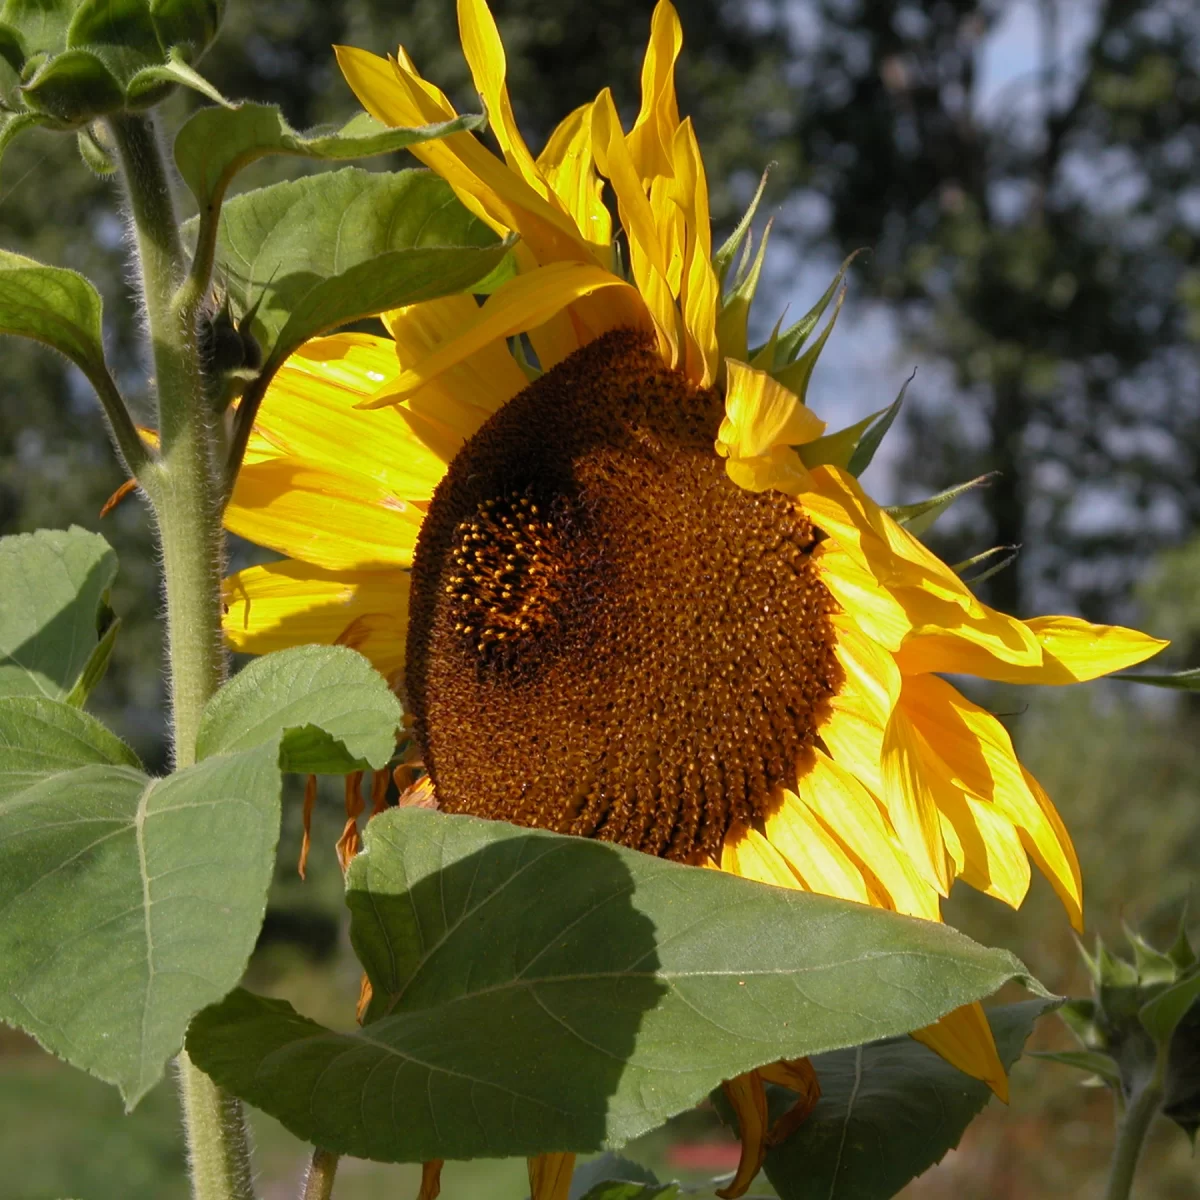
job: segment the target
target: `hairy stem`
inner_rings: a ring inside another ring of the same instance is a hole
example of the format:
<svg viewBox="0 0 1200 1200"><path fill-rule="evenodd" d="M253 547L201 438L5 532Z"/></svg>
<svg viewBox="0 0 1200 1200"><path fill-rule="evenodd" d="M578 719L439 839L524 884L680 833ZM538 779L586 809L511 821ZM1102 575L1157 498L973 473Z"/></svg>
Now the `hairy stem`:
<svg viewBox="0 0 1200 1200"><path fill-rule="evenodd" d="M316 1147L313 1151L310 1163L305 1176L301 1200L330 1200L340 1156L335 1153Z"/></svg>
<svg viewBox="0 0 1200 1200"><path fill-rule="evenodd" d="M160 463L142 480L157 519L165 588L174 762L177 769L194 763L197 735L204 707L225 678L226 660L221 633L221 579L225 541L221 524L221 476L214 462L214 433L208 408L194 311L180 312L173 302L186 268L167 168L150 119L126 114L109 119L136 236L143 300L154 365L161 451ZM248 1136L240 1102L223 1092L182 1053L179 1058L179 1079L196 1200L254 1200Z"/></svg>
<svg viewBox="0 0 1200 1200"><path fill-rule="evenodd" d="M1154 1075L1128 1102L1118 1119L1117 1134L1106 1193L1105 1200L1130 1200L1135 1173L1147 1134L1163 1102L1166 1059L1165 1047L1160 1047Z"/></svg>

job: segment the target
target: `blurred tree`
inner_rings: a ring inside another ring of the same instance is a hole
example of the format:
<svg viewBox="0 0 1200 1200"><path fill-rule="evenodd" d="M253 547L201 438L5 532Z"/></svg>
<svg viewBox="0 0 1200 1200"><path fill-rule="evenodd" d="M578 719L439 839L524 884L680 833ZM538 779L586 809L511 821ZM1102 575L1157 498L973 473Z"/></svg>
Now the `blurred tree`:
<svg viewBox="0 0 1200 1200"><path fill-rule="evenodd" d="M805 164L796 181L828 202L828 222L815 239L832 238L841 249L873 248L857 267L871 291L891 303L909 342L950 365L962 407L915 405L907 427L920 451L906 465L912 482L932 489L990 469L1000 472L965 527L943 545L952 562L984 544L1023 544L1022 562L989 582L990 597L999 607L1021 613L1036 587L1039 601L1075 603L1093 617L1110 616L1157 546L1178 538L1200 513L1200 409L1195 348L1189 341L1185 283L1196 293L1200 199L1194 184L1200 153L1200 8L1191 0L943 0L922 4L824 0L799 6L777 0L772 19L792 43L795 159ZM1040 51L998 97L981 96L981 59L990 36L1007 18L1036 26Z"/></svg>

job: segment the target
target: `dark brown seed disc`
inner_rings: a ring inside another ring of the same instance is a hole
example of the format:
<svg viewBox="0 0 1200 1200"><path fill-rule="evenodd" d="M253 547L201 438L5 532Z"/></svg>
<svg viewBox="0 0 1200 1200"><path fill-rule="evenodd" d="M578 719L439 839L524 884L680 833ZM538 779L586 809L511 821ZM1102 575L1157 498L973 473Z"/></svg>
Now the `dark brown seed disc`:
<svg viewBox="0 0 1200 1200"><path fill-rule="evenodd" d="M749 493L730 482L712 445L722 414L721 398L664 366L648 336L623 329L590 343L529 386L487 422L456 456L432 500L417 545L412 578L405 691L440 808L607 840L689 862L717 852L730 821L760 818L813 743L821 707L841 682L829 617L835 606L810 557L819 535L794 501L778 493Z"/></svg>

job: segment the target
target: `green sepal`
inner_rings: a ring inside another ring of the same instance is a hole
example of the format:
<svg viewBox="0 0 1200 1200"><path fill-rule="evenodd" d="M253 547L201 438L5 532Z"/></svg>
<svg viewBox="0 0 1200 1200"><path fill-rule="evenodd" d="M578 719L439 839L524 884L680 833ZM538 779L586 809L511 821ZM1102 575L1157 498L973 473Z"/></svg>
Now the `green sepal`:
<svg viewBox="0 0 1200 1200"><path fill-rule="evenodd" d="M175 85L185 86L225 107L232 107L232 102L227 99L206 79L187 62L181 50L174 47L169 51L165 62L143 67L129 79L126 90L129 105L134 108L148 107L164 98Z"/></svg>
<svg viewBox="0 0 1200 1200"><path fill-rule="evenodd" d="M796 359L772 372L778 382L796 394L800 401L806 403L807 388L819 357L835 326L846 295L846 290L844 286L838 294L835 306L829 321L816 341ZM780 345L785 336L781 334Z"/></svg>
<svg viewBox="0 0 1200 1200"><path fill-rule="evenodd" d="M1097 1021L1098 1011L1096 1001L1091 998L1070 998L1058 1009L1058 1014L1084 1048L1092 1048L1102 1043Z"/></svg>
<svg viewBox="0 0 1200 1200"><path fill-rule="evenodd" d="M714 255L712 262L718 278L720 294L724 294L726 278L730 267L748 233L762 198L769 174L769 167L761 176L756 192L745 213L731 234Z"/></svg>
<svg viewBox="0 0 1200 1200"><path fill-rule="evenodd" d="M1031 1057L1056 1062L1088 1073L1097 1077L1110 1087L1117 1088L1121 1087L1121 1078L1119 1066L1111 1056L1100 1051L1088 1050L1050 1052L1040 1051L1031 1053Z"/></svg>
<svg viewBox="0 0 1200 1200"><path fill-rule="evenodd" d="M1021 549L1020 545L999 545L988 549L952 565L951 569L973 587L994 576L1015 562ZM986 563L990 564L976 574L968 576L968 572Z"/></svg>
<svg viewBox="0 0 1200 1200"><path fill-rule="evenodd" d="M1147 1002L1138 1011L1138 1017L1143 1027L1157 1043L1166 1044L1188 1011L1200 996L1200 971L1162 991Z"/></svg>
<svg viewBox="0 0 1200 1200"><path fill-rule="evenodd" d="M1172 984L1179 978L1178 967L1168 955L1158 951L1128 925L1123 923L1122 927L1126 937L1133 949L1139 983L1143 985Z"/></svg>
<svg viewBox="0 0 1200 1200"><path fill-rule="evenodd" d="M1197 957L1191 945L1187 932L1188 907L1186 903L1181 913L1175 940L1167 951L1167 955L1181 972L1187 971L1197 963Z"/></svg>
<svg viewBox="0 0 1200 1200"><path fill-rule="evenodd" d="M1121 674L1110 677L1114 679L1176 690L1193 691L1200 691L1200 668L1191 668L1172 673L1150 674Z"/></svg>
<svg viewBox="0 0 1200 1200"><path fill-rule="evenodd" d="M0 57L11 69L15 75L19 76L24 66L26 55L24 44L19 31L7 23L0 20Z"/></svg>
<svg viewBox="0 0 1200 1200"><path fill-rule="evenodd" d="M991 472L945 490L925 500L903 505L890 506L885 509L898 523L904 525L915 537L924 534L955 501L967 493L985 485L997 474Z"/></svg>
<svg viewBox="0 0 1200 1200"><path fill-rule="evenodd" d="M107 177L113 175L117 168L116 162L106 147L101 144L94 132L94 126L87 126L77 131L77 143L81 157L89 170L99 177Z"/></svg>
<svg viewBox="0 0 1200 1200"><path fill-rule="evenodd" d="M750 357L748 346L748 326L749 314L759 281L773 221L768 221L752 261L746 271L739 271L733 291L723 299L717 318L716 331L721 358L745 361ZM747 242L748 252L753 242Z"/></svg>
<svg viewBox="0 0 1200 1200"><path fill-rule="evenodd" d="M173 49L178 48L188 62L196 62L216 37L223 18L226 5L225 0L150 0L150 15L161 45Z"/></svg>
<svg viewBox="0 0 1200 1200"><path fill-rule="evenodd" d="M777 336L774 365L776 370L780 370L797 358L808 338L842 285L849 268L861 251L856 250L846 258L823 295L807 313Z"/></svg>
<svg viewBox="0 0 1200 1200"><path fill-rule="evenodd" d="M52 119L36 113L20 112L22 113L0 113L0 159L9 145L9 144L24 132L35 127L56 124Z"/></svg>
<svg viewBox="0 0 1200 1200"><path fill-rule="evenodd" d="M870 425L855 447L847 466L847 471L857 478L866 470L901 409L908 388L916 374L915 370L905 382L897 397L878 421Z"/></svg>
<svg viewBox="0 0 1200 1200"><path fill-rule="evenodd" d="M101 58L90 50L72 49L47 59L20 90L29 108L72 128L124 107L124 94L120 82Z"/></svg>

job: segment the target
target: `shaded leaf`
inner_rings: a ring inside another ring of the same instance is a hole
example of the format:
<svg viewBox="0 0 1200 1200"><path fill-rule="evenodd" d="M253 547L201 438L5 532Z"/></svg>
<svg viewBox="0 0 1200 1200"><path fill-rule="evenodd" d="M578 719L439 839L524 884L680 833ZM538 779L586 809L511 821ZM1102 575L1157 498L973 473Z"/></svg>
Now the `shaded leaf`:
<svg viewBox="0 0 1200 1200"><path fill-rule="evenodd" d="M1138 1014L1141 1024L1156 1042L1166 1043L1177 1026L1200 995L1200 972L1164 990L1141 1007Z"/></svg>
<svg viewBox="0 0 1200 1200"><path fill-rule="evenodd" d="M196 1018L189 1030L188 1049L206 1073L304 1138L337 1151L388 1162L591 1150L622 1144L702 1099L722 1080L768 1061L810 1054L920 1027L1026 973L1009 953L983 948L946 926L805 892L782 890L597 842L427 811L393 808L372 821L347 877L353 943L374 988L365 1029L338 1034L298 1014L288 1004L238 991Z"/></svg>
<svg viewBox="0 0 1200 1200"><path fill-rule="evenodd" d="M83 707L94 689L103 678L107 670L121 625L119 617L110 620L88 658L78 679L65 699L66 703L78 707ZM102 604L102 612L107 607Z"/></svg>
<svg viewBox="0 0 1200 1200"><path fill-rule="evenodd" d="M801 1127L780 1145L768 1149L763 1169L783 1200L886 1200L939 1160L958 1143L971 1120L983 1109L992 1094L987 1085L958 1071L926 1047L905 1036L813 1057L822 1092L821 1100ZM1036 1019L1054 1005L1054 1001L1040 999L992 1008L987 1012L1001 1060L1007 1068L1017 1059ZM790 1093L771 1086L772 1114L795 1100Z"/></svg>
<svg viewBox="0 0 1200 1200"><path fill-rule="evenodd" d="M105 371L101 330L102 300L92 284L76 272L44 265L32 259L6 251L0 251L0 333L32 338L62 353L92 378L97 371Z"/></svg>
<svg viewBox="0 0 1200 1200"><path fill-rule="evenodd" d="M675 1183L659 1184L626 1182L615 1180L610 1180L597 1184L583 1195L582 1200L654 1200L659 1197L663 1200L671 1200L679 1195L679 1185Z"/></svg>
<svg viewBox="0 0 1200 1200"><path fill-rule="evenodd" d="M54 118L65 126L78 126L102 115L121 109L124 104L124 93L121 83L103 59L91 50L71 49L56 55L46 61L21 88L22 97L30 109Z"/></svg>
<svg viewBox="0 0 1200 1200"><path fill-rule="evenodd" d="M291 128L277 106L248 102L232 107L199 109L181 128L175 140L174 156L181 175L202 210L208 205L219 204L232 177L244 167L268 155L285 155L327 160L345 160L390 153L420 142L483 126L483 116L467 115L434 125L411 129L386 127L365 113L354 117L339 129L302 133Z"/></svg>
<svg viewBox="0 0 1200 1200"><path fill-rule="evenodd" d="M104 598L116 575L117 558L103 538L74 526L67 531L45 530L0 538L0 695L36 695L62 700L83 686L85 674L96 672L101 665L94 658L98 651L97 615L108 611Z"/></svg>
<svg viewBox="0 0 1200 1200"><path fill-rule="evenodd" d="M280 767L296 773L337 774L384 766L392 755L402 714L400 705L383 678L360 653L343 646L301 646L256 658L216 694L207 704L197 739L197 758L245 750L280 739Z"/></svg>
<svg viewBox="0 0 1200 1200"><path fill-rule="evenodd" d="M576 1166L571 1182L569 1200L588 1200L593 1189L599 1186L613 1184L625 1184L663 1186L653 1171L638 1163L613 1152L609 1151Z"/></svg>

